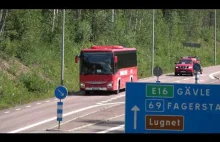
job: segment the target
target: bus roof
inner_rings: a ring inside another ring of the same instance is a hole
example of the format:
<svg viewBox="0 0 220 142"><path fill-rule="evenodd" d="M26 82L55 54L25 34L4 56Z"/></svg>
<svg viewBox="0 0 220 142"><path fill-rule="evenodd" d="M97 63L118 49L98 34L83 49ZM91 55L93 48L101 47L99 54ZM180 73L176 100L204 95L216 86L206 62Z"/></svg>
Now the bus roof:
<svg viewBox="0 0 220 142"><path fill-rule="evenodd" d="M103 46L98 45L94 45L94 46L89 47L91 48L82 49L83 53L84 51L87 52L101 52L99 51L104 52L108 52L123 51L134 51L137 49L135 48L130 48L117 45L104 45L106 46L102 45Z"/></svg>

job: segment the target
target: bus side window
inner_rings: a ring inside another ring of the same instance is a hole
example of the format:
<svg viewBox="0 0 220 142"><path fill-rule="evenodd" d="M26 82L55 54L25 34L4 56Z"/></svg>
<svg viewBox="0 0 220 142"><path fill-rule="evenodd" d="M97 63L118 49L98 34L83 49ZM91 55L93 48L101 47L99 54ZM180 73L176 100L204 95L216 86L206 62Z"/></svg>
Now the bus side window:
<svg viewBox="0 0 220 142"><path fill-rule="evenodd" d="M119 69L123 68L127 68L130 67L137 66L137 58L136 51L130 51L126 52L115 52L115 55L118 56L118 62L115 67L115 74Z"/></svg>

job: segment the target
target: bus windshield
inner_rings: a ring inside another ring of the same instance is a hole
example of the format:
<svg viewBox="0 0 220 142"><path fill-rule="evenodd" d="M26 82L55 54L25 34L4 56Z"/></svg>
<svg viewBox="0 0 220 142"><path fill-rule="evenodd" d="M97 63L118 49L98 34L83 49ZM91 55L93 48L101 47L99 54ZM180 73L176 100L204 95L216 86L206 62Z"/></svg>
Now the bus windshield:
<svg viewBox="0 0 220 142"><path fill-rule="evenodd" d="M110 52L82 52L80 56L80 62L81 64L80 69L80 73L85 75L92 74L112 74L113 72L113 68L114 64L113 59L113 54Z"/></svg>

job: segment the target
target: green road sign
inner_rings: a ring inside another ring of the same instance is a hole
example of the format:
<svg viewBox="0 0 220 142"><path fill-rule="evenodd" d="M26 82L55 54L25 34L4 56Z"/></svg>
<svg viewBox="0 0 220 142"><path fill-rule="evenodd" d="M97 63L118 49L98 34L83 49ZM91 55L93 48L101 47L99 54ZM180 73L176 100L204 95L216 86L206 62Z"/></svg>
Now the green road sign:
<svg viewBox="0 0 220 142"><path fill-rule="evenodd" d="M156 97L169 98L173 98L174 96L174 89L173 85L147 85L146 88L146 97Z"/></svg>

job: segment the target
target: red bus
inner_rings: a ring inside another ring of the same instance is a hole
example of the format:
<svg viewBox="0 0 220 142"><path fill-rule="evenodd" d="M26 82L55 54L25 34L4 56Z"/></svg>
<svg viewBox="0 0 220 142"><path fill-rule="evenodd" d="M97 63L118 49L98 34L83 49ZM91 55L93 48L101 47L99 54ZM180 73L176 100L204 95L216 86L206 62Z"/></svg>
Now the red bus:
<svg viewBox="0 0 220 142"><path fill-rule="evenodd" d="M75 56L75 63L80 63L80 69L79 74L80 72L79 82L80 80L79 86L81 91L85 91L85 94L89 94L91 90L92 91L112 91L117 94L119 93L121 89L125 89L126 83L127 82L136 82L138 78L137 69L137 57L136 48L130 48L116 45L116 46L112 45L114 46L91 46L90 48L81 50L80 55Z"/></svg>

